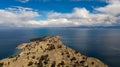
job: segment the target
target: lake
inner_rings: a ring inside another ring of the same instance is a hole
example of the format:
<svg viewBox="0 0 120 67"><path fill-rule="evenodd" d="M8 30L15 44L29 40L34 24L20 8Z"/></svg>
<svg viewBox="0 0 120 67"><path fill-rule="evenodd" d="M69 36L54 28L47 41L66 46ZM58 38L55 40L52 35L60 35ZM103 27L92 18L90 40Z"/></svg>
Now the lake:
<svg viewBox="0 0 120 67"><path fill-rule="evenodd" d="M33 38L47 36L53 36L58 35L62 37L62 40L64 44L74 49L79 51L79 52L88 56L90 56L98 58L105 63L109 65L109 67L120 67L120 36L120 29L101 29L93 28L95 29L81 28L57 28L53 27L55 28L47 28L31 29L0 29L0 59L2 59L11 55L15 53L15 47L22 43L27 42L31 39Z"/></svg>

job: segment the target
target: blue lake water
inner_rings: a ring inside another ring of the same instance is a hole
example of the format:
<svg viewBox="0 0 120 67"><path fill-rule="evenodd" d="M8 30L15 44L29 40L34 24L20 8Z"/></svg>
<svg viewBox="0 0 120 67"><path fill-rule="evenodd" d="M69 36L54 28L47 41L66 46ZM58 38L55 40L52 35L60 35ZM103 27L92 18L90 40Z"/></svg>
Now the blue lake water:
<svg viewBox="0 0 120 67"><path fill-rule="evenodd" d="M109 65L109 67L120 67L120 36L120 29L89 29L73 28L40 28L38 29L7 29L1 29L0 32L0 59L2 59L11 55L15 52L15 47L20 44L26 42L27 42L32 38L40 37L45 36L51 36L58 35L62 37L62 41L68 46L74 49L79 51L83 54L94 57L98 58L105 63Z"/></svg>

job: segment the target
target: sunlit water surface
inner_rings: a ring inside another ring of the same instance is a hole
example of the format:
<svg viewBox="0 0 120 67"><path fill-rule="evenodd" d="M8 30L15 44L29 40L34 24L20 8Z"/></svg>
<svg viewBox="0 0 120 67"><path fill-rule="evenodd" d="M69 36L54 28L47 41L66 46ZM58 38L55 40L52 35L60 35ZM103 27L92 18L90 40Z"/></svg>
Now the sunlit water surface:
<svg viewBox="0 0 120 67"><path fill-rule="evenodd" d="M109 65L109 67L120 67L120 36L120 29L89 29L73 28L40 28L38 29L7 29L1 29L0 32L0 59L2 59L11 55L15 52L15 47L20 44L26 42L27 42L32 38L40 37L45 36L51 36L58 35L62 37L62 39L63 43L72 48L79 51L83 54L94 57L98 58L105 63Z"/></svg>

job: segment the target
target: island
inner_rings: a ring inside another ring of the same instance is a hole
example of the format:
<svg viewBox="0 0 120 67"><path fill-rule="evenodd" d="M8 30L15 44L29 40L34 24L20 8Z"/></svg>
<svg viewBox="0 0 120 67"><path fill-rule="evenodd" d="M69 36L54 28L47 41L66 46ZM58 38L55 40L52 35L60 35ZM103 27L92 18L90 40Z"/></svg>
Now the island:
<svg viewBox="0 0 120 67"><path fill-rule="evenodd" d="M98 59L92 57L88 57L82 54L77 51L70 48L63 44L62 40L61 42L61 37L59 36L45 36L47 37L39 38L31 39L30 42L21 44L16 47L18 49L21 51L19 54L11 56L7 58L0 60L0 67L108 67L107 65Z"/></svg>

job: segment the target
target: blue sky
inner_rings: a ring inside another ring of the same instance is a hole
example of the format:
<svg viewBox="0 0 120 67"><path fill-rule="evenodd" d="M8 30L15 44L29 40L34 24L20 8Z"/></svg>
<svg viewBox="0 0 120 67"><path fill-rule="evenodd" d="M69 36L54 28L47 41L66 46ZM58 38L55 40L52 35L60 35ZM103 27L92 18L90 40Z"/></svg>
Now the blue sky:
<svg viewBox="0 0 120 67"><path fill-rule="evenodd" d="M91 11L94 9L92 8L99 7L107 5L108 4L104 1L98 0L83 0L79 1L75 0L77 1L73 0L74 1L70 0L72 1L68 0L59 0L61 1L54 0L46 1L42 0L44 1L40 0L31 0L25 3L24 3L20 0L7 0L9 1L4 0L0 0L0 4L1 2L0 7L2 9L14 6L19 6L31 8L41 11L50 11L63 12L63 13L66 12L71 12L73 8L77 7L81 8L85 8Z"/></svg>
<svg viewBox="0 0 120 67"><path fill-rule="evenodd" d="M57 27L70 26L74 26L89 25L87 26L96 25L100 25L104 26L113 25L119 25L120 23L120 0L6 0L0 0L0 26L3 27L44 27L48 26L53 27L53 26Z"/></svg>

